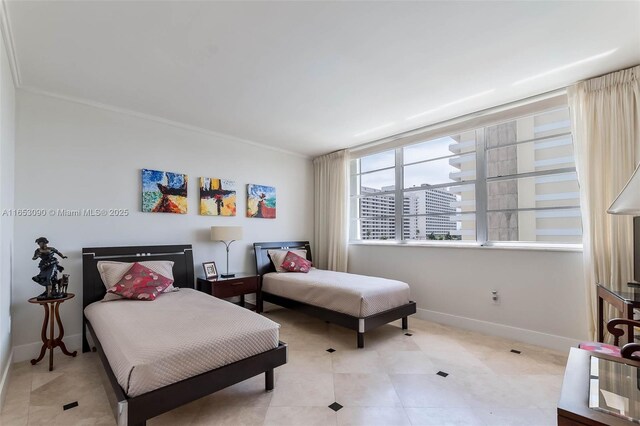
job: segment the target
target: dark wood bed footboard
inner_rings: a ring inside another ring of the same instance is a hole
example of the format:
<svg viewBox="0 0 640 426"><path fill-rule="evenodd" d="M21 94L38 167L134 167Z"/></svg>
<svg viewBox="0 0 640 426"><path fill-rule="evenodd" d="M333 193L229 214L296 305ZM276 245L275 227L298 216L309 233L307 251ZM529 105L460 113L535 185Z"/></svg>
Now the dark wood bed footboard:
<svg viewBox="0 0 640 426"><path fill-rule="evenodd" d="M368 331L399 319L402 319L402 329L408 329L408 316L417 312L415 301L411 301L407 304L373 315L361 318L297 301L262 291L262 300L318 318L325 321L351 329L357 332L357 348L364 348L364 333ZM261 311L263 306L259 304Z"/></svg>
<svg viewBox="0 0 640 426"><path fill-rule="evenodd" d="M274 387L274 368L283 365L287 362L287 345L280 341L278 347L262 353L155 390L135 397L128 397L118 383L114 373L94 332L90 322L86 323L113 391L115 401L114 412L118 425L136 426L145 424L147 420L225 388L265 372L265 390L270 392Z"/></svg>

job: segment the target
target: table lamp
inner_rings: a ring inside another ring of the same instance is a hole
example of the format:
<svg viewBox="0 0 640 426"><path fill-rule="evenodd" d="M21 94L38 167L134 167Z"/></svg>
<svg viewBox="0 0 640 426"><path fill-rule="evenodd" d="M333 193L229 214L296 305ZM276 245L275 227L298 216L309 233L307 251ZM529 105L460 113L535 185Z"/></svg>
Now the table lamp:
<svg viewBox="0 0 640 426"><path fill-rule="evenodd" d="M606 213L622 215L631 215L636 216L640 215L640 163L632 175L632 176L618 196L611 205Z"/></svg>
<svg viewBox="0 0 640 426"><path fill-rule="evenodd" d="M610 214L640 216L640 163L635 170L632 176L620 193L606 212ZM636 286L640 285L637 281L629 282L630 285ZM636 259L636 269L638 264L637 260L640 253L635 253ZM636 280L640 271L635 271ZM638 244L636 240L635 244L636 248Z"/></svg>
<svg viewBox="0 0 640 426"><path fill-rule="evenodd" d="M221 278L230 278L236 275L229 273L229 248L232 242L243 239L243 228L239 226L211 226L211 241L219 241L224 243L226 247L226 252L227 256L226 263L226 274L221 274Z"/></svg>

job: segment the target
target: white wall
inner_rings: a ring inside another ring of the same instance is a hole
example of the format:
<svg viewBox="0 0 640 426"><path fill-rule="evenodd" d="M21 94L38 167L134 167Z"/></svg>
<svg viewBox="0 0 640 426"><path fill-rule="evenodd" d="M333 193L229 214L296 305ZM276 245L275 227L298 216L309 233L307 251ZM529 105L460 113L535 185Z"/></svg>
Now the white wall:
<svg viewBox="0 0 640 426"><path fill-rule="evenodd" d="M543 251L487 248L456 248L413 246L367 245L351 245L349 252L349 272L389 277L410 283L412 297L417 303L419 317L461 327L512 338L561 350L586 338L586 299L582 269L582 252ZM499 291L499 304L492 304L490 292L495 289Z"/></svg>
<svg viewBox="0 0 640 426"><path fill-rule="evenodd" d="M10 307L12 274L13 217L9 216L2 216L2 210L13 208L14 200L15 117L15 90L5 46L4 39L0 38L0 45L0 407L4 396L5 373L8 369L8 363L11 351L11 311Z"/></svg>
<svg viewBox="0 0 640 426"><path fill-rule="evenodd" d="M220 269L224 270L225 256L224 244L209 241L209 226L217 224L244 226L245 239L231 246L231 270L255 272L250 246L255 241L308 239L312 236L313 204L313 185L312 162L308 159L216 136L19 90L16 159L16 208L72 209L93 208L128 208L132 213L127 217L63 217L17 218L15 222L15 282L13 293L15 360L36 355L43 310L27 303L27 299L43 291L30 278L37 273L37 261L31 261L37 236L46 236L53 246L70 257L60 262L71 275L70 291L76 293L76 298L64 304L61 308L66 334L73 335L81 332L81 251L82 247L152 244L193 243L197 273L201 268L201 262L215 260ZM189 177L189 213L185 215L140 213L140 168L148 168L186 173ZM234 179L238 186L238 216L231 218L198 215L198 180L200 176ZM274 185L277 191L277 220L244 218L247 183ZM78 345L76 335L70 342Z"/></svg>
<svg viewBox="0 0 640 426"><path fill-rule="evenodd" d="M312 234L312 206L313 182L311 162L307 159L127 115L26 92L17 92L16 208L128 208L133 213L125 218L57 217L15 219L15 248L13 300L13 339L16 360L31 358L38 350L41 310L25 301L42 290L30 280L37 272L37 261L31 261L36 236L46 235L55 247L71 257L61 263L71 275L71 287L78 297L64 304L61 310L69 341L77 346L81 323L81 248L91 246L147 244L193 243L196 267L203 261L214 259L220 265L224 264L224 245L208 241L208 227L214 224L238 224L245 227L245 240L232 245L231 269L254 271L253 260L249 247L253 241L310 238ZM585 337L586 306L582 275L582 253L575 252L371 245L351 245L349 252L349 272L383 276L402 280L410 283L421 317L561 349ZM188 215L140 213L140 169L144 167L188 173L190 178ZM235 179L239 185L238 216L234 218L203 217L198 215L197 178L202 175ZM262 183L276 186L278 193L278 218L274 221L243 218L245 183ZM490 303L491 289L499 290L500 305Z"/></svg>

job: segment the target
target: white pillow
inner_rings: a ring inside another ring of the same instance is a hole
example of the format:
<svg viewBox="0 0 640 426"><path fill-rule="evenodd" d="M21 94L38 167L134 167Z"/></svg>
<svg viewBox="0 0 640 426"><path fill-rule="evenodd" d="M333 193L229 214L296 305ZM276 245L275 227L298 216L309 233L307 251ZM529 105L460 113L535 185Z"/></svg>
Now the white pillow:
<svg viewBox="0 0 640 426"><path fill-rule="evenodd" d="M302 250L291 249L293 250L275 249L271 250L267 250L269 256L277 272L289 272L281 267L282 264L287 253L290 251L297 255L302 257L306 259L307 257L307 250L301 249Z"/></svg>
<svg viewBox="0 0 640 426"><path fill-rule="evenodd" d="M126 273L133 265L133 263L126 262L104 261L100 261L96 264L101 278L107 290L119 282ZM172 266L173 268L174 261L140 261L139 264L146 267L155 272L174 281ZM167 293L180 290L172 284L164 290L163 293Z"/></svg>

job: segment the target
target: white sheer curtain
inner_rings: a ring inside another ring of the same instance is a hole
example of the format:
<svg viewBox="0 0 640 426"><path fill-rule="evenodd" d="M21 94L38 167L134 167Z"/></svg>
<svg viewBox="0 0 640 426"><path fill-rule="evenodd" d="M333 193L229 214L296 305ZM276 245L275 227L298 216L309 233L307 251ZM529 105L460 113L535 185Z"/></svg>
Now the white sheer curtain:
<svg viewBox="0 0 640 426"><path fill-rule="evenodd" d="M623 289L632 277L633 264L632 217L610 215L605 212L631 176L640 158L640 66L631 68L575 84L568 91L574 129L576 164L579 178L583 227L584 263L588 302L588 330L593 339L596 328L596 284L601 284L613 289Z"/></svg>
<svg viewBox="0 0 640 426"><path fill-rule="evenodd" d="M346 150L342 150L313 159L315 182L315 217L313 262L318 268L346 272L347 268L348 248L348 170L349 158Z"/></svg>

